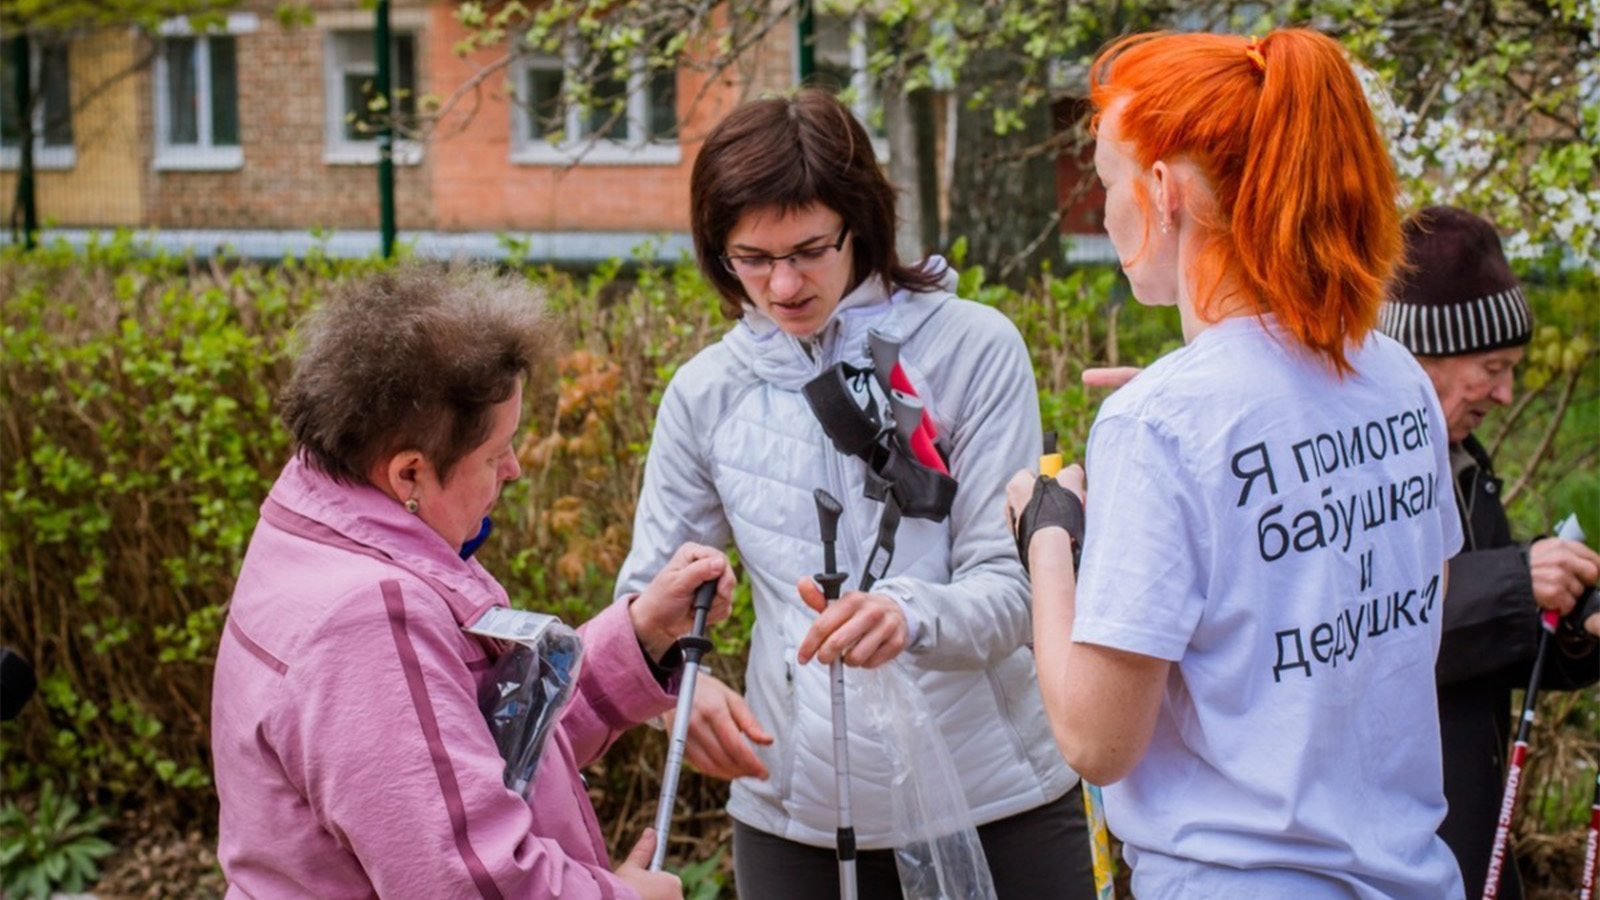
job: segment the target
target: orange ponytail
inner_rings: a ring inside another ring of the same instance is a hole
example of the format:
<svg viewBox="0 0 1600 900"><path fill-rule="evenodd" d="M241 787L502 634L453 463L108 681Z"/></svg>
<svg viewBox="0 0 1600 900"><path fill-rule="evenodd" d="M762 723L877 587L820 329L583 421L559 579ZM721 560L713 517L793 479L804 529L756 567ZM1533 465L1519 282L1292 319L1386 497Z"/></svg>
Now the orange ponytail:
<svg viewBox="0 0 1600 900"><path fill-rule="evenodd" d="M1271 312L1303 346L1326 357L1337 372L1349 372L1345 344L1362 341L1376 323L1377 310L1402 251L1397 179L1362 90L1339 44L1310 30L1278 30L1260 39L1208 34L1145 34L1122 38L1100 53L1090 72L1091 100L1098 112L1126 97L1119 119L1120 138L1132 145L1135 158L1146 168L1163 159L1189 158L1210 181L1217 208L1188 210L1208 232L1191 274L1197 313L1211 319L1217 287L1230 272L1244 285L1261 312Z"/></svg>

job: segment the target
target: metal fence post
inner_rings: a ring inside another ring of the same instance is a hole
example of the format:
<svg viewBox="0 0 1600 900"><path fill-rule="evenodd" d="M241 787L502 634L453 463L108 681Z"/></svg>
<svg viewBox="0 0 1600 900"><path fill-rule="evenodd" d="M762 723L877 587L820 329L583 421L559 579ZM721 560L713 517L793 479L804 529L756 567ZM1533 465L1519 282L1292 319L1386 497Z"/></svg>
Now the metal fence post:
<svg viewBox="0 0 1600 900"><path fill-rule="evenodd" d="M806 84L815 71L815 0L800 0L796 31L797 39L797 51L795 72L796 76L796 84Z"/></svg>
<svg viewBox="0 0 1600 900"><path fill-rule="evenodd" d="M391 83L389 8L389 0L376 0L375 17L375 44L376 62L375 93L383 99L382 112L376 137L378 152L379 207L382 256L392 260L395 250L396 235L393 155L395 106Z"/></svg>
<svg viewBox="0 0 1600 900"><path fill-rule="evenodd" d="M19 237L25 249L31 250L36 247L38 230L35 175L32 72L28 36L18 35L10 40L10 61L15 77L13 89L19 132L19 159L15 209L11 220L14 239ZM16 235L19 219L21 234Z"/></svg>

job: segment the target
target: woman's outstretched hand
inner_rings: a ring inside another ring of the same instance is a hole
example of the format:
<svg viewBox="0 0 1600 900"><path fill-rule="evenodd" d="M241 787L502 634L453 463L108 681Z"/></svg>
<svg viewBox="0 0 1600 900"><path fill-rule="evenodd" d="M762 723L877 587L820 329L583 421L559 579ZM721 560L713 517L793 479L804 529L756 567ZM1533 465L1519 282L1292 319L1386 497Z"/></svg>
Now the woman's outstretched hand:
<svg viewBox="0 0 1600 900"><path fill-rule="evenodd" d="M770 745L774 738L762 728L742 695L707 673L701 673L694 696L685 755L690 764L703 773L715 777L730 780L740 777L767 779L769 772L750 743ZM672 731L674 712L666 715L666 729Z"/></svg>

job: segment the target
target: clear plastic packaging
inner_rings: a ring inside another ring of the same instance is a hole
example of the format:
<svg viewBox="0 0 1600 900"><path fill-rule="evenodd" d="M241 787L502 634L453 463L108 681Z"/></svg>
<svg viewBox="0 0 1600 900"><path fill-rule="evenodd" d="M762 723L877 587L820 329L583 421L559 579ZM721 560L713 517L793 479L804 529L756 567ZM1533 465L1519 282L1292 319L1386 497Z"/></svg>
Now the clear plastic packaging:
<svg viewBox="0 0 1600 900"><path fill-rule="evenodd" d="M955 766L943 739L928 740L940 732L927 702L903 664L896 662L872 669L852 669L850 674L865 702L859 704L864 726L874 732L889 756L895 775L890 785L895 831L905 837L895 854L904 900L997 900L992 878Z"/></svg>
<svg viewBox="0 0 1600 900"><path fill-rule="evenodd" d="M513 646L499 658L479 691L479 704L506 764L504 780L507 787L526 797L551 730L570 700L579 675L583 651L581 638L576 631L553 616L494 606L466 628L468 632L508 642Z"/></svg>

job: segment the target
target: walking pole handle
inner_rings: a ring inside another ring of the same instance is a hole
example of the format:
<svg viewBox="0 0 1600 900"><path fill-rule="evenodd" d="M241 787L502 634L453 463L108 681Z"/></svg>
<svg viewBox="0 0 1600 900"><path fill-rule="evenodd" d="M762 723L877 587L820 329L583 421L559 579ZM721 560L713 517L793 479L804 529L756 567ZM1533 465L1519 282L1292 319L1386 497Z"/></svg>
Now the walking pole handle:
<svg viewBox="0 0 1600 900"><path fill-rule="evenodd" d="M686 663L698 663L703 656L711 651L713 645L706 637L706 621L715 598L717 581L713 579L702 583L696 590L693 601L694 620L691 632L679 638L677 642L682 651Z"/></svg>
<svg viewBox="0 0 1600 900"><path fill-rule="evenodd" d="M1064 460L1057 447L1057 434L1053 431L1044 431L1043 436L1043 452L1039 460L1040 474L1045 477L1054 478L1064 466Z"/></svg>
<svg viewBox="0 0 1600 900"><path fill-rule="evenodd" d="M814 501L817 509L822 542L826 545L834 543L837 538L837 532L838 522L843 512L841 503L823 488L816 488L814 492ZM832 570L832 564L827 567Z"/></svg>
<svg viewBox="0 0 1600 900"><path fill-rule="evenodd" d="M873 364L874 376L885 395L889 395L892 389L892 372L898 363L900 346L899 342L877 330L873 329L868 332L868 351Z"/></svg>
<svg viewBox="0 0 1600 900"><path fill-rule="evenodd" d="M1582 543L1586 540L1586 535L1575 513L1570 513L1556 525L1556 538ZM1559 623L1559 616L1554 610L1546 610L1541 617L1541 624L1546 632L1553 633ZM1579 601L1580 607L1584 602L1584 596L1580 594Z"/></svg>
<svg viewBox="0 0 1600 900"><path fill-rule="evenodd" d="M897 433L908 451L912 448L913 438L921 422L924 408L923 401L916 396L892 388L889 393L890 402Z"/></svg>
<svg viewBox="0 0 1600 900"><path fill-rule="evenodd" d="M838 523L843 511L841 503L823 488L816 488L814 492L814 500L818 516L821 539L824 549L826 573L831 574L835 572L836 566L835 544L837 539ZM837 599L838 594L836 590L828 599ZM819 580L826 591L827 585Z"/></svg>

